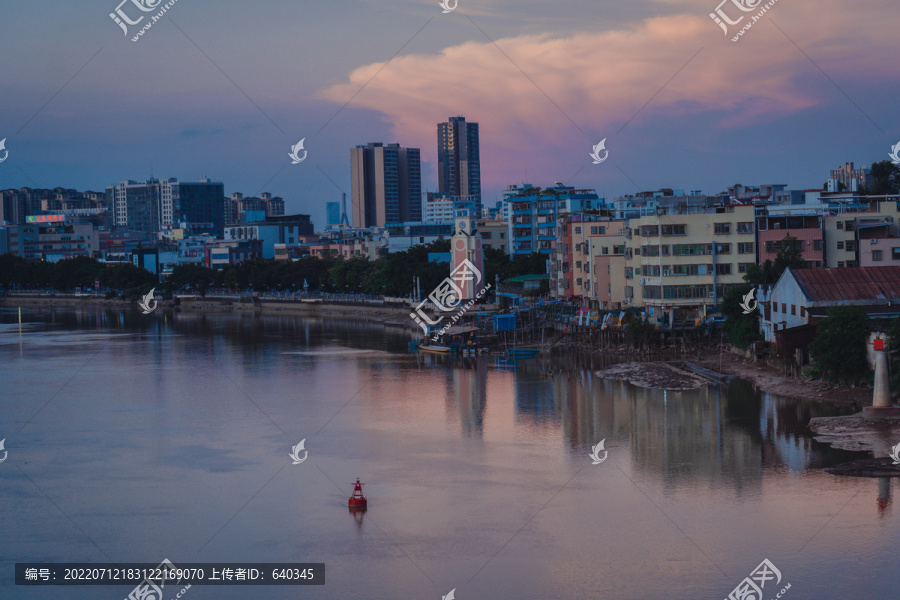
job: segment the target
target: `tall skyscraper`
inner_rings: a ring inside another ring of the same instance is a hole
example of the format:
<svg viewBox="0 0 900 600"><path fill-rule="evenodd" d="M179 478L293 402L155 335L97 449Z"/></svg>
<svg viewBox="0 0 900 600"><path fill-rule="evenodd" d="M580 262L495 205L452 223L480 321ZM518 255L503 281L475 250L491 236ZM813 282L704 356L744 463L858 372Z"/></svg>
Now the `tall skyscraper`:
<svg viewBox="0 0 900 600"><path fill-rule="evenodd" d="M482 203L481 194L479 130L478 123L467 123L464 117L450 117L448 122L437 124L438 142L438 181L440 193L458 196L462 200L474 201L480 209Z"/></svg>
<svg viewBox="0 0 900 600"><path fill-rule="evenodd" d="M354 227L380 227L386 224L421 220L422 214L420 152L418 148L401 148L399 144L368 143L368 145L351 148L351 161L352 223Z"/></svg>

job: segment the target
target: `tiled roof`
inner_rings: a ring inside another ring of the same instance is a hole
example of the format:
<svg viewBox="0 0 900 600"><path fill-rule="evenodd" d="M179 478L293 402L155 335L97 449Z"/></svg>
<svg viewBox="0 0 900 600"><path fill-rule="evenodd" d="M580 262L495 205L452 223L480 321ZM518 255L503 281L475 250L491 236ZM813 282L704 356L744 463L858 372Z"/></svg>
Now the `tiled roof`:
<svg viewBox="0 0 900 600"><path fill-rule="evenodd" d="M792 274L807 297L813 302L834 301L887 300L900 301L900 266L886 266L882 267L872 267L791 269Z"/></svg>

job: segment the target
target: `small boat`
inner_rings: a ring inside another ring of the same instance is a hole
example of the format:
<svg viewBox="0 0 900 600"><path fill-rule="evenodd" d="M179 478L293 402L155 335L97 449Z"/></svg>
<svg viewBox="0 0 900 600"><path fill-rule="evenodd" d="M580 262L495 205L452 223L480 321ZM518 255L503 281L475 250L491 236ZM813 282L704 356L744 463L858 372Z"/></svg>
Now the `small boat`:
<svg viewBox="0 0 900 600"><path fill-rule="evenodd" d="M525 357L532 357L537 356L540 352L540 348L510 348L506 350L506 351L509 356L522 358Z"/></svg>
<svg viewBox="0 0 900 600"><path fill-rule="evenodd" d="M367 500L362 491L362 485L358 477L354 485L354 490L348 501L348 506L351 508L363 508L367 507Z"/></svg>
<svg viewBox="0 0 900 600"><path fill-rule="evenodd" d="M445 354L451 352L452 348L448 346L429 344L431 345L420 345L419 350L424 352Z"/></svg>

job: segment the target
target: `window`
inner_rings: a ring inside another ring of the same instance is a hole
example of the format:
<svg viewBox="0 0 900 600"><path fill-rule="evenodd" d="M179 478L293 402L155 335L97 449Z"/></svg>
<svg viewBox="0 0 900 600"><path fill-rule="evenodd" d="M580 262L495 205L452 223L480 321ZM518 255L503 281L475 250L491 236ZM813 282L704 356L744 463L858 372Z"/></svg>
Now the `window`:
<svg viewBox="0 0 900 600"><path fill-rule="evenodd" d="M737 224L737 233L742 234L753 233L753 222L741 222Z"/></svg>
<svg viewBox="0 0 900 600"><path fill-rule="evenodd" d="M581 286L582 284L582 280L581 278L577 278L576 281L576 285Z"/></svg>
<svg viewBox="0 0 900 600"><path fill-rule="evenodd" d="M796 315L796 305L792 304L791 307L791 315L797 316Z"/></svg>
<svg viewBox="0 0 900 600"><path fill-rule="evenodd" d="M858 266L856 261L848 261L847 260L846 265L848 268L852 267L856 267Z"/></svg>
<svg viewBox="0 0 900 600"><path fill-rule="evenodd" d="M658 226L654 225L645 225L640 228L640 235L645 236L658 236L659 234Z"/></svg>
<svg viewBox="0 0 900 600"><path fill-rule="evenodd" d="M854 240L848 240L845 245L845 249L848 251L856 251L856 241Z"/></svg>
<svg viewBox="0 0 900 600"><path fill-rule="evenodd" d="M705 255L712 254L712 244L684 244L682 245L672 245L672 253L674 256Z"/></svg>
<svg viewBox="0 0 900 600"><path fill-rule="evenodd" d="M678 224L674 225L662 225L662 236L682 235L686 235L686 226L682 224Z"/></svg>
<svg viewBox="0 0 900 600"><path fill-rule="evenodd" d="M754 251L754 243L739 243L737 246L737 250L739 254L752 254Z"/></svg>
<svg viewBox="0 0 900 600"><path fill-rule="evenodd" d="M582 264L581 261L576 261L576 268L580 270L582 268Z"/></svg>
<svg viewBox="0 0 900 600"><path fill-rule="evenodd" d="M872 260L875 261L882 261L883 259L883 251L879 250L876 250L872 251Z"/></svg>
<svg viewBox="0 0 900 600"><path fill-rule="evenodd" d="M603 255L608 255L609 251L609 248L607 247L603 247L602 246L601 251Z"/></svg>
<svg viewBox="0 0 900 600"><path fill-rule="evenodd" d="M838 241L837 244L837 249L842 250L844 249L844 242L842 241Z"/></svg>
<svg viewBox="0 0 900 600"><path fill-rule="evenodd" d="M738 266L738 273L746 273L751 266L755 264L756 263L739 263Z"/></svg>
<svg viewBox="0 0 900 600"><path fill-rule="evenodd" d="M781 312L786 314L787 312L786 308L786 304L785 303L781 303Z"/></svg>
<svg viewBox="0 0 900 600"><path fill-rule="evenodd" d="M823 250L822 249L822 240L813 240L813 249L817 251Z"/></svg>
<svg viewBox="0 0 900 600"><path fill-rule="evenodd" d="M728 275L732 274L732 265L729 263L722 264L716 264L716 274L721 275Z"/></svg>
<svg viewBox="0 0 900 600"><path fill-rule="evenodd" d="M731 252L731 244L716 244L717 248L716 250L718 254L730 254Z"/></svg>
<svg viewBox="0 0 900 600"><path fill-rule="evenodd" d="M800 307L800 315L801 317L805 317L806 315L805 307L801 306Z"/></svg>
<svg viewBox="0 0 900 600"><path fill-rule="evenodd" d="M844 261L838 261L837 266L839 268L844 268L845 266L845 265Z"/></svg>
<svg viewBox="0 0 900 600"><path fill-rule="evenodd" d="M853 220L848 220L844 222L844 229L847 231L851 231L855 230L855 224Z"/></svg>
<svg viewBox="0 0 900 600"><path fill-rule="evenodd" d="M597 235L598 233L598 227L596 226L591 226L590 229L590 234L593 235Z"/></svg>
<svg viewBox="0 0 900 600"><path fill-rule="evenodd" d="M482 238L486 240L488 240L492 238L492 232L482 232Z"/></svg>
<svg viewBox="0 0 900 600"><path fill-rule="evenodd" d="M778 311L778 304L777 302L773 302L772 304L772 308L773 312L777 313Z"/></svg>
<svg viewBox="0 0 900 600"><path fill-rule="evenodd" d="M730 223L714 223L714 233L718 235L725 235L730 234Z"/></svg>
<svg viewBox="0 0 900 600"><path fill-rule="evenodd" d="M581 234L581 228L580 226L576 226L574 229L574 233L577 234Z"/></svg>
<svg viewBox="0 0 900 600"><path fill-rule="evenodd" d="M836 224L836 228L839 230L843 230L843 222L839 221Z"/></svg>

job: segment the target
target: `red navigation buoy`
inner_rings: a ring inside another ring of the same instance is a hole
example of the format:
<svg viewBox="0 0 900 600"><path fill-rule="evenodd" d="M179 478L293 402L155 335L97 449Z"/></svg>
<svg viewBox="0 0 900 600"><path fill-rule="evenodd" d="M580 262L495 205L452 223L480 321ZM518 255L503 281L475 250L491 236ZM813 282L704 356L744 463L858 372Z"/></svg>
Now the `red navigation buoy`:
<svg viewBox="0 0 900 600"><path fill-rule="evenodd" d="M367 507L367 500L362 491L362 484L357 477L353 493L348 501L348 506L351 508L363 508Z"/></svg>

